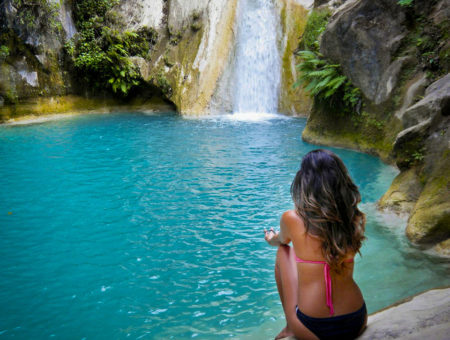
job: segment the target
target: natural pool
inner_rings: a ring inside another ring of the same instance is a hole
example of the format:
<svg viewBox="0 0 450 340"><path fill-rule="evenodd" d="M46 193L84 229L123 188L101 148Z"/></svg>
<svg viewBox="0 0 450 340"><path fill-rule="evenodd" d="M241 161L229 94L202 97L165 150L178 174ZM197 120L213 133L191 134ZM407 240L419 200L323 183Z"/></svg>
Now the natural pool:
<svg viewBox="0 0 450 340"><path fill-rule="evenodd" d="M130 113L126 114L89 115L42 124L16 127L0 127L0 224L0 338L42 339L47 337L78 339L165 338L224 338L271 339L284 323L273 274L275 250L263 241L263 227L277 226L281 212L292 207L288 188L302 156L316 147L300 140L306 119L279 118L257 122L246 122L229 119L186 119L174 114L148 115ZM389 186L397 171L371 156L343 149L331 149L343 158L363 195L362 209L368 214L367 240L356 262L356 279L363 291L370 313L405 297L429 288L450 284L449 270L436 259L410 247L403 236L404 221L377 213L373 205Z"/></svg>

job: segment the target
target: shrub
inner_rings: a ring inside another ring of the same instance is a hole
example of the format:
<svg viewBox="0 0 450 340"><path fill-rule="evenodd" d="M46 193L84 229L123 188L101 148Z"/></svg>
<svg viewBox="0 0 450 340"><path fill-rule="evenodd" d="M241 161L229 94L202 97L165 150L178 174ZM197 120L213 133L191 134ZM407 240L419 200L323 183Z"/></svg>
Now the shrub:
<svg viewBox="0 0 450 340"><path fill-rule="evenodd" d="M413 1L415 0L398 0L398 4L404 7L412 7L413 5Z"/></svg>
<svg viewBox="0 0 450 340"><path fill-rule="evenodd" d="M297 65L297 69L301 72L298 81L294 84L295 88L301 84L318 102L330 106L343 106L345 111L358 111L361 100L361 91L357 88L353 86L347 77L343 75L339 64L332 64L325 60L321 54L306 50L297 52L302 61Z"/></svg>
<svg viewBox="0 0 450 340"><path fill-rule="evenodd" d="M351 81L343 74L339 64L333 64L326 60L319 52L319 40L320 34L325 30L330 14L330 10L326 9L325 10L313 11L309 16L299 48L304 50L296 52L300 59L300 63L296 66L300 74L298 80L294 85L294 87L301 85L314 97L316 103L324 105L329 108L342 109L347 112L360 111L362 100L360 89L352 85Z"/></svg>
<svg viewBox="0 0 450 340"><path fill-rule="evenodd" d="M323 9L321 10L315 10L311 12L308 18L306 25L305 30L301 39L300 45L300 49L305 50L309 50L318 52L319 48L319 38L321 33L325 30L328 20L331 15L330 9Z"/></svg>
<svg viewBox="0 0 450 340"><path fill-rule="evenodd" d="M25 27L28 30L33 31L39 29L44 31L49 30L58 32L62 31L62 26L59 20L59 8L60 6L58 2L54 2L47 0L13 0L12 3L17 10L15 21L20 25Z"/></svg>
<svg viewBox="0 0 450 340"><path fill-rule="evenodd" d="M118 0L102 0L98 1L88 0L74 2L76 23L79 30L78 34L65 45L65 49L72 61L81 81L86 84L95 91L109 89L115 93L119 92L123 95L127 95L132 87L139 85L141 81L140 73L128 57L132 56L147 57L152 46L157 43L158 33L152 28L143 27L137 31L122 31L108 26L120 27L120 18L110 10Z"/></svg>
<svg viewBox="0 0 450 340"><path fill-rule="evenodd" d="M10 52L8 47L4 45L1 45L0 48L0 62L3 62L8 57Z"/></svg>

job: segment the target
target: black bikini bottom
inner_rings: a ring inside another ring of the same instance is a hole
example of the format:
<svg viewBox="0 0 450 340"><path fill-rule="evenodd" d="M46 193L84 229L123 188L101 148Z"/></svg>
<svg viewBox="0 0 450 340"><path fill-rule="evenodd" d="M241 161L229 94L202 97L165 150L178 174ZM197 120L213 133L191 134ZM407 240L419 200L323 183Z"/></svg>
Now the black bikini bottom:
<svg viewBox="0 0 450 340"><path fill-rule="evenodd" d="M297 318L312 332L320 339L355 339L358 335L364 323L367 312L365 302L360 309L351 313L333 317L321 318L316 318L305 315L296 307Z"/></svg>

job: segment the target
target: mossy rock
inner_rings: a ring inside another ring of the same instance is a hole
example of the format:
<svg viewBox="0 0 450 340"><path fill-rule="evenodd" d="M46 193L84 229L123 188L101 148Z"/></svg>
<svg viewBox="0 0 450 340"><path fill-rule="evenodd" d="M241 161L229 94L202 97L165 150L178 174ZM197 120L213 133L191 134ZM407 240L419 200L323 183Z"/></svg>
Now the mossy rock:
<svg viewBox="0 0 450 340"><path fill-rule="evenodd" d="M435 250L438 254L443 256L450 257L450 238L446 240L439 243L434 247L434 252Z"/></svg>
<svg viewBox="0 0 450 340"><path fill-rule="evenodd" d="M303 140L310 143L321 145L331 145L339 147L351 148L380 157L385 162L392 163L391 153L393 144L389 130L397 129L395 121L385 123L381 123L374 115L366 113L364 117L357 114L348 114L341 112L331 112L326 109L315 107L312 111L302 135ZM370 122L376 122L376 124Z"/></svg>
<svg viewBox="0 0 450 340"><path fill-rule="evenodd" d="M450 158L447 156L448 152L444 152L440 160L436 161L436 166L430 178L427 182L415 206L407 225L406 232L407 237L413 242L419 244L434 244L450 238Z"/></svg>
<svg viewBox="0 0 450 340"><path fill-rule="evenodd" d="M412 211L421 192L423 187L420 182L416 169L410 169L400 173L394 180L386 193L381 198L378 203L378 207L381 209L391 210L398 213L409 213Z"/></svg>
<svg viewBox="0 0 450 340"><path fill-rule="evenodd" d="M291 0L281 2L282 8L280 14L280 20L282 29L282 33L285 38L283 39L282 54L281 89L279 99L279 111L283 113L307 116L311 110L312 104L312 100L304 90L300 86L294 89L294 85L297 80L295 64L298 63L294 54L298 46L301 37L304 33L307 20L308 12L303 6Z"/></svg>

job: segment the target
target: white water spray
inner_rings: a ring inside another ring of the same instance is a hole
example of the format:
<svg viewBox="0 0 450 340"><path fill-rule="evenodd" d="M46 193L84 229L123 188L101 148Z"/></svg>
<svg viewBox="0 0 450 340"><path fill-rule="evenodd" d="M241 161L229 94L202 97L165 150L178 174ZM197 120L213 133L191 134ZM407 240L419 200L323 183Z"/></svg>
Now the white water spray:
<svg viewBox="0 0 450 340"><path fill-rule="evenodd" d="M236 51L236 62L234 70L234 88L233 109L235 118L250 119L250 120L259 119L274 115L277 111L281 69L279 52L277 48L278 21L272 0L240 0L238 10L237 44Z"/></svg>

